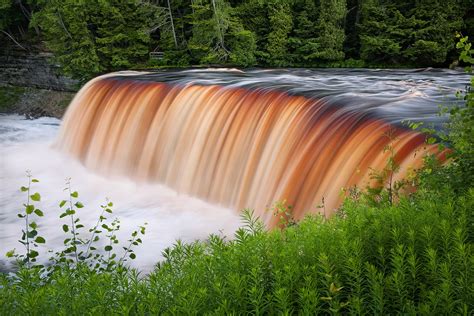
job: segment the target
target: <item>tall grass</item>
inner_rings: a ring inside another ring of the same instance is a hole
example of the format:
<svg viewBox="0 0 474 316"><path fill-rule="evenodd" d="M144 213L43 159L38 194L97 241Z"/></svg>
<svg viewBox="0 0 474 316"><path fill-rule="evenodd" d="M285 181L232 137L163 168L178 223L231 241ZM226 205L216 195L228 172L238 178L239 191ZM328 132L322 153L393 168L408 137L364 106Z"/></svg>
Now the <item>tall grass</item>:
<svg viewBox="0 0 474 316"><path fill-rule="evenodd" d="M401 199L396 206L371 207L361 202L347 201L338 215L328 220L317 216L308 217L299 223L282 230L264 231L261 224L247 212L243 216L244 224L231 240L222 236L212 235L205 241L184 244L178 241L174 246L164 251L165 260L157 264L156 269L148 275L141 275L137 271L120 266L108 272L93 270L85 265L58 269L45 279L37 269L24 268L12 275L1 275L0 302L2 314L64 314L72 311L76 314L116 314L287 314L421 314L468 315L474 311L474 258L473 251L474 229L474 190L470 190L466 195L456 197L447 193L441 197L428 192L420 192L414 197Z"/></svg>

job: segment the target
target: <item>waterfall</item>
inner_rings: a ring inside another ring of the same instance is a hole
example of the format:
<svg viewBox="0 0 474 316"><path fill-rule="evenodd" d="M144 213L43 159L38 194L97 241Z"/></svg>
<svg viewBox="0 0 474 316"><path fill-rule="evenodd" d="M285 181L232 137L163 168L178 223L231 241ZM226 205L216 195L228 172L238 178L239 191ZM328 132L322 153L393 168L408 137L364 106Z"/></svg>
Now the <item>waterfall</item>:
<svg viewBox="0 0 474 316"><path fill-rule="evenodd" d="M424 136L355 106L345 106L338 98L310 96L262 86L210 83L143 80L128 76L106 76L92 81L79 92L66 113L56 147L80 160L87 167L105 175L123 175L139 181L161 183L179 192L234 209L251 208L270 226L273 221L271 212L266 211L274 202L285 199L293 207L295 219L301 219L306 213L323 212L320 206L324 198L324 209L329 213L334 212L342 201L341 189L356 186L362 189L375 181L370 177L374 170L383 170L391 153L385 149L390 146L394 149L395 159L400 166L394 180L400 179L422 165L423 154L436 152L435 145L426 145Z"/></svg>

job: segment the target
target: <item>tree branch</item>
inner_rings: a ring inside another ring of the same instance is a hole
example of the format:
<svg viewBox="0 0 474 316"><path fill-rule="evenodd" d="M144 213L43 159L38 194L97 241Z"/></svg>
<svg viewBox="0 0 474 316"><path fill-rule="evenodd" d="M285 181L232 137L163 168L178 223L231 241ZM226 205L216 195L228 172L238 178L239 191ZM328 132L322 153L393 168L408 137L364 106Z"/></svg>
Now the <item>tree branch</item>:
<svg viewBox="0 0 474 316"><path fill-rule="evenodd" d="M2 30L0 30L0 31L6 35L18 46L24 50L28 51L28 49L27 49L14 39L14 37L7 32Z"/></svg>

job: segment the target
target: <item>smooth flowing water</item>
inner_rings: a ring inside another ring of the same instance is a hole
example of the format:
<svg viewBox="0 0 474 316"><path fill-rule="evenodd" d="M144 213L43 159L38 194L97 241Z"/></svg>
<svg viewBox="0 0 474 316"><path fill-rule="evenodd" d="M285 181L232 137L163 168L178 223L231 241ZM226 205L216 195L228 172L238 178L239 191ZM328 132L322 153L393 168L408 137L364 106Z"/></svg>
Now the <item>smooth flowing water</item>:
<svg viewBox="0 0 474 316"><path fill-rule="evenodd" d="M63 237L58 202L64 198L64 178L71 177L74 189L79 191L86 208L82 209L80 217L87 224L93 223L106 196L116 203L116 215L122 220L122 241L138 224L149 223L144 246L137 252L139 268L147 270L159 259L161 250L178 238L189 240L203 238L211 232L230 235L239 224L237 211L243 207L255 208L268 225L272 226L272 214L265 211L273 201L285 199L295 206L295 216L300 219L309 212L315 212L323 197L330 212L340 203L340 188L356 185L362 187L370 183L370 169L383 169L388 155L382 151L390 143L397 152L396 158L402 167L397 177L403 176L420 165L422 155L435 149L424 145L424 136L403 127L402 120L422 121L440 128L444 118L437 116L438 106L456 103L455 92L464 88L469 78L461 72L442 70L262 70L244 71L228 69L194 70L145 73L128 72L112 74L93 80L80 91L68 111L60 129L61 121L45 118L29 122L17 116L0 116L0 139L2 150L0 177L2 182L0 208L0 251L4 253L18 244L22 222L15 216L25 199L17 188L25 183L24 171L28 168L41 181L37 186L43 197L41 207L47 215L39 224L50 246L60 247ZM392 140L386 136L390 130L393 135Z"/></svg>

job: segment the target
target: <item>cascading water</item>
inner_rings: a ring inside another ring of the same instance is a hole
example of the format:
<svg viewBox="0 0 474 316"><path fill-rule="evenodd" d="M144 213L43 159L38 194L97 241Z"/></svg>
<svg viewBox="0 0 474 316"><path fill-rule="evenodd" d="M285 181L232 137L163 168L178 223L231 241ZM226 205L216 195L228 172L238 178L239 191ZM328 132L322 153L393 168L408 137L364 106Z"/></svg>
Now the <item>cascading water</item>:
<svg viewBox="0 0 474 316"><path fill-rule="evenodd" d="M294 207L294 215L298 219L308 212L316 212L323 199L326 210L333 211L341 201L340 188L364 187L370 183L371 170L383 170L390 153L384 150L388 145L393 146L400 169L394 180L421 166L423 154L434 153L436 147L424 145L424 136L399 125L402 120L431 122L439 128L440 120L436 116L438 100L451 95L465 78L457 72L441 71L418 72L414 71L286 71L195 71L144 73L116 73L93 80L78 93L65 116L56 146L80 160L86 167L107 175L125 175L139 181L162 183L174 190L237 210L246 207L253 208L268 224L272 225L272 214L264 211L274 202L285 199Z"/></svg>

